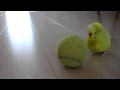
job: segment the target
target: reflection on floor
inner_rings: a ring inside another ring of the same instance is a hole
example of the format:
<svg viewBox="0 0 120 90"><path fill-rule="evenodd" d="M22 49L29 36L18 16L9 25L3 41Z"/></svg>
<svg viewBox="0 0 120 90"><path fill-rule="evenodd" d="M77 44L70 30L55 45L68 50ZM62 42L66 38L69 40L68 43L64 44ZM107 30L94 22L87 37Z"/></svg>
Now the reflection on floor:
<svg viewBox="0 0 120 90"><path fill-rule="evenodd" d="M99 78L97 79L106 78L120 78L120 23L120 17L119 12L113 11L100 11L100 14L95 11L45 11L35 12L17 11L11 12L13 11L3 12L5 11L1 12L0 13L0 79L27 79L25 78L32 79L64 79L74 78L72 79L91 78ZM76 35L81 37L85 40L87 34L87 30L86 29L88 25L89 24L96 21L100 22L104 25L105 29L110 33L110 35L115 38L112 41L112 46L109 51L110 52L103 57L102 57L98 54L88 57L88 58L85 63L83 63L80 67L76 68L68 68L61 64L57 58L56 55L56 46L58 42L63 36L70 35Z"/></svg>

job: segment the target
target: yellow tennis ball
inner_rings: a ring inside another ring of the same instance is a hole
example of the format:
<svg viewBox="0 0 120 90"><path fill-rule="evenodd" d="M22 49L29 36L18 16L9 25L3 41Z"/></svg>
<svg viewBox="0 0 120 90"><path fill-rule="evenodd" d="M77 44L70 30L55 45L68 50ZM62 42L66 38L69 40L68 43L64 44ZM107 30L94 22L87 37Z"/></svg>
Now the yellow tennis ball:
<svg viewBox="0 0 120 90"><path fill-rule="evenodd" d="M56 52L57 52L57 56L60 62L66 66L69 67L77 67L81 65L87 58L88 53L88 49L87 45L83 39L77 36L73 35L70 35L66 36L60 39L60 40L57 45Z"/></svg>

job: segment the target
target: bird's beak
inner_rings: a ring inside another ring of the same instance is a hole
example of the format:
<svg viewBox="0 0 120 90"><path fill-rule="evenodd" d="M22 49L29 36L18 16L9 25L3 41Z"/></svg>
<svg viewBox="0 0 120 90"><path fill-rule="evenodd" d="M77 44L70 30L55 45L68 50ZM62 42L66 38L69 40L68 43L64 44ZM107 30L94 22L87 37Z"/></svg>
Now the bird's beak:
<svg viewBox="0 0 120 90"><path fill-rule="evenodd" d="M94 36L95 41L96 40L96 36Z"/></svg>
<svg viewBox="0 0 120 90"><path fill-rule="evenodd" d="M93 34L89 33L89 37L93 36L91 35Z"/></svg>

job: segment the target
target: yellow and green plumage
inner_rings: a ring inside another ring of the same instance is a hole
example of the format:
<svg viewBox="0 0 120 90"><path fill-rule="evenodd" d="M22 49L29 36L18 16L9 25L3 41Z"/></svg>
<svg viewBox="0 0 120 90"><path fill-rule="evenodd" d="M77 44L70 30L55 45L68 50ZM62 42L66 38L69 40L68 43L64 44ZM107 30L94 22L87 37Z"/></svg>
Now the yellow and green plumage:
<svg viewBox="0 0 120 90"><path fill-rule="evenodd" d="M89 49L94 52L107 52L111 46L110 36L108 32L104 29L103 25L98 22L95 22L89 25L88 26L87 30L88 30L87 40L87 44Z"/></svg>

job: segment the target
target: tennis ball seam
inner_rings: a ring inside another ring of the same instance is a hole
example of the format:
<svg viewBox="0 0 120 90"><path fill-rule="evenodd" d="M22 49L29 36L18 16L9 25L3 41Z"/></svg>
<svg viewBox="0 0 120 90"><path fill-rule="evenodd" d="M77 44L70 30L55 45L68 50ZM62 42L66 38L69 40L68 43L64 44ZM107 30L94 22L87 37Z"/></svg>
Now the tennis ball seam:
<svg viewBox="0 0 120 90"><path fill-rule="evenodd" d="M75 59L70 57L59 57L59 59L62 59L63 58L71 60L77 62L77 63L82 64L77 60L79 59Z"/></svg>

